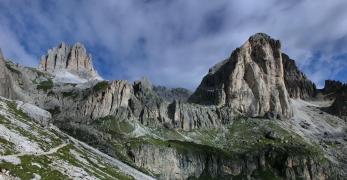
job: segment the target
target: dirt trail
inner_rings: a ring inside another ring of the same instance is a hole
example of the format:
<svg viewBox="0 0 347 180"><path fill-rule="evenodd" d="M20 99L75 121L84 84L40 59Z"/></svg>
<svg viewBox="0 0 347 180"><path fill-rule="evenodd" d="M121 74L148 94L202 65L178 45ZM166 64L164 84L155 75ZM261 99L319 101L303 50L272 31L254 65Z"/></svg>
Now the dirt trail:
<svg viewBox="0 0 347 180"><path fill-rule="evenodd" d="M60 149L66 146L67 144L68 143L64 143L60 145L49 150L50 151L42 152L26 152L10 155L0 156L0 159L11 158L15 157L19 157L27 155L35 156L48 155L55 153Z"/></svg>

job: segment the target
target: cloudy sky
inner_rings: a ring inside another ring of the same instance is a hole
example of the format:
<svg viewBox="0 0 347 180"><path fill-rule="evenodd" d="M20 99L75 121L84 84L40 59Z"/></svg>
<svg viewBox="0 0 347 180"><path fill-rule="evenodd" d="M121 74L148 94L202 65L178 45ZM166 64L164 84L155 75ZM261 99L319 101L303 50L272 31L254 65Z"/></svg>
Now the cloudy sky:
<svg viewBox="0 0 347 180"><path fill-rule="evenodd" d="M242 44L251 35L257 32L264 32L282 41L283 51L296 60L301 69L315 82L320 86L324 85L324 79L336 79L347 82L347 0L341 0L241 0L237 1L227 0L102 0L0 0L0 47L6 57L16 62L31 66L37 66L40 57L46 53L49 48L56 46L61 42L73 43L78 42L84 43L88 51L92 54L96 68L105 79L121 79L136 80L146 75L153 83L173 87L179 86L194 89L211 66L229 56L234 49Z"/></svg>

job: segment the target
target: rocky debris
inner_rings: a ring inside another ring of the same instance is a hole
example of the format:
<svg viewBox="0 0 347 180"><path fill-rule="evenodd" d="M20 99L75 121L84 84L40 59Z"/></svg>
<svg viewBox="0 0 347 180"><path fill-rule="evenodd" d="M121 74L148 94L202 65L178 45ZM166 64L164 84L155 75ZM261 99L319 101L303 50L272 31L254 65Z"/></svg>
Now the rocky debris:
<svg viewBox="0 0 347 180"><path fill-rule="evenodd" d="M284 81L288 92L291 98L297 98L306 99L313 98L315 95L317 90L315 84L307 78L305 74L300 71L299 69L296 65L295 60L290 59L288 55L282 53L282 59L284 71Z"/></svg>
<svg viewBox="0 0 347 180"><path fill-rule="evenodd" d="M232 53L229 59L222 62L210 69L209 73L205 76L197 89L189 99L189 102L208 105L216 105L220 106L225 105L237 110L245 115L253 117L262 117L268 112L275 114L275 118L278 115L284 118L290 118L292 115L292 110L290 103L289 96L285 86L284 77L284 72L282 60L281 46L280 41L273 39L267 35L262 33L258 33L250 37L246 43Z"/></svg>
<svg viewBox="0 0 347 180"><path fill-rule="evenodd" d="M38 69L47 72L51 73L56 75L58 79L62 79L64 80L71 79L77 82L77 81L86 80L101 79L96 70L94 69L91 55L87 53L86 49L81 43L77 43L72 46L70 46L64 43L62 43L57 47L49 50L47 55L42 56L40 65ZM74 77L73 75L78 76ZM67 78L67 74L69 75Z"/></svg>
<svg viewBox="0 0 347 180"><path fill-rule="evenodd" d="M192 93L192 92L187 89L183 88L167 88L163 86L154 86L153 89L160 97L166 101L171 102L172 102L175 100L183 102L186 102Z"/></svg>
<svg viewBox="0 0 347 180"><path fill-rule="evenodd" d="M0 96L12 99L15 99L17 96L15 92L15 88L13 82L13 80L9 71L6 66L6 63L3 55L1 49L0 50Z"/></svg>

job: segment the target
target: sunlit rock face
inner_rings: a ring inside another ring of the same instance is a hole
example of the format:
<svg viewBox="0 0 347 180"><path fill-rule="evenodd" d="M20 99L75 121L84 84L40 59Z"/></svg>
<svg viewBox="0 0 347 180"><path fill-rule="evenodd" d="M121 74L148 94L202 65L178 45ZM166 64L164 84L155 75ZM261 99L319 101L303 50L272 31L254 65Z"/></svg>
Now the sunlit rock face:
<svg viewBox="0 0 347 180"><path fill-rule="evenodd" d="M45 71L56 75L57 80L66 81L82 81L80 82L96 79L101 79L97 72L93 67L92 58L90 54L88 54L83 44L77 43L72 46L67 45L64 43L62 43L57 47L49 50L47 55L42 56L41 61L39 65L39 70Z"/></svg>
<svg viewBox="0 0 347 180"><path fill-rule="evenodd" d="M274 117L281 117L288 118L292 116L292 110L290 104L289 96L284 81L284 71L281 54L281 44L279 40L273 39L267 35L262 33L258 33L250 37L241 47L236 49L231 55L230 58L214 66L204 78L194 94L190 97L189 101L195 103L212 105L229 106L248 116L257 117L270 115Z"/></svg>

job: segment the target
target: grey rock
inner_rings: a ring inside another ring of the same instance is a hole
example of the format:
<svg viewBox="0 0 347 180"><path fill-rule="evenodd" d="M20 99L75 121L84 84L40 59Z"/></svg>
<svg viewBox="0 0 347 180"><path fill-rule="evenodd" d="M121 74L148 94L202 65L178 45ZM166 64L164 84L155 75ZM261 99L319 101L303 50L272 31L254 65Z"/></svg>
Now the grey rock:
<svg viewBox="0 0 347 180"><path fill-rule="evenodd" d="M183 102L186 102L192 93L192 92L187 89L183 88L167 88L163 86L154 86L153 89L158 95L166 101L171 102L172 102L175 100Z"/></svg>
<svg viewBox="0 0 347 180"><path fill-rule="evenodd" d="M12 77L8 69L7 69L5 60L1 50L0 48L0 96L12 99L15 99L17 96Z"/></svg>
<svg viewBox="0 0 347 180"><path fill-rule="evenodd" d="M262 33L258 33L250 37L246 43L232 53L229 59L222 62L213 67L203 79L201 83L193 95L189 98L189 102L201 104L214 105L221 106L225 105L237 110L247 116L256 117L262 117L268 112L287 118L293 116L288 93L285 86L284 79L284 72L281 53L281 46L280 41L273 39L267 35Z"/></svg>
<svg viewBox="0 0 347 180"><path fill-rule="evenodd" d="M289 58L289 56L283 53L282 54L282 58L284 70L284 81L288 92L291 98L296 98L307 99L312 98L315 96L316 92L317 91L316 86L313 82L308 79L304 73L302 73L296 65L295 61Z"/></svg>
<svg viewBox="0 0 347 180"><path fill-rule="evenodd" d="M91 55L86 53L87 52L83 44L77 42L74 46L70 46L64 43L62 43L57 47L49 50L47 55L42 56L40 64L38 69L47 72L54 74L63 73L69 72L78 76L83 79L91 80L94 79L101 79L96 70L94 69Z"/></svg>
<svg viewBox="0 0 347 180"><path fill-rule="evenodd" d="M47 126L52 122L52 118L51 114L47 111L36 106L28 103L18 102L17 103L19 108L35 121L43 126Z"/></svg>
<svg viewBox="0 0 347 180"><path fill-rule="evenodd" d="M211 155L202 145L195 147L200 150L191 149L179 150L172 147L159 146L148 144L143 144L130 150L135 164L139 167L147 169L156 174L160 174L159 179L177 179L200 178L204 176L204 175L212 179L234 179L234 177L254 177L256 171L271 168L272 173L276 174L285 179L296 179L300 178L305 179L328 179L328 177L333 176L334 171L331 165L324 165L319 163L319 160L312 158L298 155L292 156L281 152L271 148L259 151L243 156L237 156L225 157L222 151ZM192 147L190 143L187 147ZM274 161L276 165L273 165Z"/></svg>

